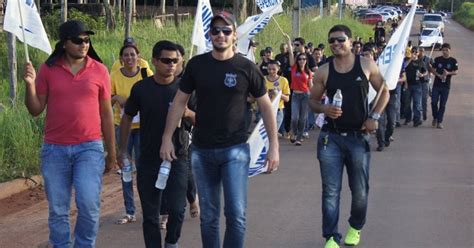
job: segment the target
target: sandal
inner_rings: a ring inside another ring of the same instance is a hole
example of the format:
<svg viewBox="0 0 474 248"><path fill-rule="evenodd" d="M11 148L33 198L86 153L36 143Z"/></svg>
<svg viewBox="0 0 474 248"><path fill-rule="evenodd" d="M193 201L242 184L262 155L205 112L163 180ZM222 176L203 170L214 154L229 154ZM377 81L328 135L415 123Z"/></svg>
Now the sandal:
<svg viewBox="0 0 474 248"><path fill-rule="evenodd" d="M193 218L199 217L200 213L199 201L196 194L196 198L194 202L192 203L190 203L190 207L189 212L190 210L190 216Z"/></svg>
<svg viewBox="0 0 474 248"><path fill-rule="evenodd" d="M135 215L125 215L125 216L121 218L116 221L116 224L121 225L134 222L136 221L136 219Z"/></svg>
<svg viewBox="0 0 474 248"><path fill-rule="evenodd" d="M168 220L168 215L161 215L160 220L160 229L165 230L166 230L166 228Z"/></svg>

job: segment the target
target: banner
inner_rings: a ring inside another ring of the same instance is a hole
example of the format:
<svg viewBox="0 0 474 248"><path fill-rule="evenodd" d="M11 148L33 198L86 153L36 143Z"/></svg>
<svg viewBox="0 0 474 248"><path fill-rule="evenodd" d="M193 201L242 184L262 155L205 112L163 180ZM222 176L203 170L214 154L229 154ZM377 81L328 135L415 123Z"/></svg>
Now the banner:
<svg viewBox="0 0 474 248"><path fill-rule="evenodd" d="M192 44L197 46L197 54L201 54L212 50L212 45L211 38L209 34L210 25L213 15L211 7L209 0L199 0L196 10L195 20L194 25L192 36Z"/></svg>
<svg viewBox="0 0 474 248"><path fill-rule="evenodd" d="M32 0L9 0L5 12L3 29L8 32L12 33L14 35L21 41L33 47L40 49L48 54L52 54L52 49L34 1ZM23 33L20 16L23 17L24 31L25 37L23 37ZM20 14L20 7L21 8L21 16Z"/></svg>
<svg viewBox="0 0 474 248"><path fill-rule="evenodd" d="M278 6L282 10L277 10L280 12L284 11L283 10L282 6L283 0L256 0L256 3L259 8L262 12L266 12L272 9L273 7Z"/></svg>
<svg viewBox="0 0 474 248"><path fill-rule="evenodd" d="M392 90L396 88L405 55L405 49L407 45L411 30L415 13L417 0L415 2L412 6L409 12L399 27L394 33L391 37L387 45L377 60L377 64L389 90ZM374 99L377 93L370 85L369 93L368 97L370 102Z"/></svg>
<svg viewBox="0 0 474 248"><path fill-rule="evenodd" d="M248 52L249 48L249 43L252 38L266 27L266 26L270 21L272 16L283 11L281 5L283 1L279 1L279 5L275 5L270 8L266 8L267 11L257 15L252 16L247 18L245 22L237 28L237 47L239 52L245 56Z"/></svg>
<svg viewBox="0 0 474 248"><path fill-rule="evenodd" d="M249 138L247 142L250 148L250 157L249 178L259 174L267 171L267 164L265 163L269 144L268 136L265 128L263 124L263 120L260 119ZM272 106L273 116L276 118L277 113L279 106L280 99L282 92L278 90L278 93L272 102Z"/></svg>

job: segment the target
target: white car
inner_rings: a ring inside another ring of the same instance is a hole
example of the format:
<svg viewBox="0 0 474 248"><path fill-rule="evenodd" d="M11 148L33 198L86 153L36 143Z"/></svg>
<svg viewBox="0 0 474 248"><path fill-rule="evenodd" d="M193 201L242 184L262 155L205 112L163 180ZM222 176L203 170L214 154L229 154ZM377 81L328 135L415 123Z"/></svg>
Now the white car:
<svg viewBox="0 0 474 248"><path fill-rule="evenodd" d="M420 22L420 31L425 28L436 28L440 29L442 35L444 35L444 30L445 28L444 21L443 17L439 14L425 14Z"/></svg>
<svg viewBox="0 0 474 248"><path fill-rule="evenodd" d="M440 48L444 41L443 42L443 37L439 29L437 28L424 28L421 32L419 38L419 46L422 47L431 47Z"/></svg>

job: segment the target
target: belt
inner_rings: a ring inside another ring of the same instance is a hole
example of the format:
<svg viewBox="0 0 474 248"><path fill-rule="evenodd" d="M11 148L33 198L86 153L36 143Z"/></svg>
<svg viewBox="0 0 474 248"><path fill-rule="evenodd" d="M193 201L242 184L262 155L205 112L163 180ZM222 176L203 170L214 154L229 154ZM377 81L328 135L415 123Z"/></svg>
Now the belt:
<svg viewBox="0 0 474 248"><path fill-rule="evenodd" d="M363 134L363 131L361 130L342 129L337 129L324 126L323 127L321 130L322 131L328 132L340 135L341 136L345 136L343 137L350 136L359 136Z"/></svg>

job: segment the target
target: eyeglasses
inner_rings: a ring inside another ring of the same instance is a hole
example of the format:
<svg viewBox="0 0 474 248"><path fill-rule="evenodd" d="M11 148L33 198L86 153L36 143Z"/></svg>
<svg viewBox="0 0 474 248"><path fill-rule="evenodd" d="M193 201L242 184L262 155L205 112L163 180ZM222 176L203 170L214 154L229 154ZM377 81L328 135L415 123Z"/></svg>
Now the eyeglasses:
<svg viewBox="0 0 474 248"><path fill-rule="evenodd" d="M336 41L340 42L338 43L343 43L348 39L345 37L330 37L332 38L328 38L328 42L329 44L333 44Z"/></svg>
<svg viewBox="0 0 474 248"><path fill-rule="evenodd" d="M215 35L217 35L221 32L226 36L227 36L231 35L233 31L232 28L226 27L212 27L210 31L211 35L217 36Z"/></svg>
<svg viewBox="0 0 474 248"><path fill-rule="evenodd" d="M165 64L169 64L174 63L172 64L177 64L179 60L178 58L160 58L158 59L161 63Z"/></svg>
<svg viewBox="0 0 474 248"><path fill-rule="evenodd" d="M81 45L82 43L89 44L90 42L90 38L88 37L84 38L76 37L72 37L68 39L73 43L77 45Z"/></svg>

